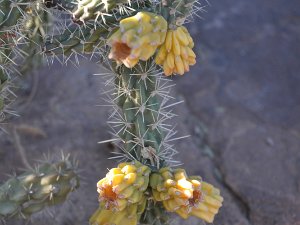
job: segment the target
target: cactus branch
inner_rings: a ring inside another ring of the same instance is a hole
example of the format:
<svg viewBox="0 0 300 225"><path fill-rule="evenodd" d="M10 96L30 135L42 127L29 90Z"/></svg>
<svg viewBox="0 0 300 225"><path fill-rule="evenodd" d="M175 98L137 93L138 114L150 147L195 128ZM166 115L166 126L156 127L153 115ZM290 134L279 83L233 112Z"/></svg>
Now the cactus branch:
<svg viewBox="0 0 300 225"><path fill-rule="evenodd" d="M76 165L68 157L60 160L60 161L53 163L47 162L18 176L13 177L0 186L0 219L5 220L9 218L16 217L27 218L33 214L42 210L46 207L58 204L65 201L69 194L79 187L79 183L78 176L76 172Z"/></svg>

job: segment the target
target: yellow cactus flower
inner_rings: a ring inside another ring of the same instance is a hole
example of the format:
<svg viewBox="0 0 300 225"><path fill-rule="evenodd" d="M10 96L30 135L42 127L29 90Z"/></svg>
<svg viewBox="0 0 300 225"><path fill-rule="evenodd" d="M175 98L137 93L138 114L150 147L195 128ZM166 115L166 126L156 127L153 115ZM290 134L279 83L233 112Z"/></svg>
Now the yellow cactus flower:
<svg viewBox="0 0 300 225"><path fill-rule="evenodd" d="M146 199L144 198L138 203L133 204L120 211L116 211L105 209L105 208L104 204L100 204L99 208L97 210L91 217L89 221L90 225L136 225L140 218L146 207Z"/></svg>
<svg viewBox="0 0 300 225"><path fill-rule="evenodd" d="M219 209L222 205L223 199L220 195L220 191L214 187L212 185L202 181L200 177L188 177L184 169L178 169L173 171L169 168L163 168L157 173L153 173L150 178L150 185L152 189L153 196L156 201L162 201L163 204L166 210L170 212L175 212L183 218L186 219L190 216L195 216L209 223L212 223L216 214L218 213Z"/></svg>
<svg viewBox="0 0 300 225"><path fill-rule="evenodd" d="M144 197L144 193L148 186L149 180L149 175L151 171L148 167L144 165L137 161L132 162L124 163L119 164L117 168L113 168L107 173L105 178L101 179L97 184L97 188L99 195L99 201L104 203L104 207L108 210L121 211L127 207L132 204L139 203Z"/></svg>
<svg viewBox="0 0 300 225"><path fill-rule="evenodd" d="M158 46L160 46L164 41L166 36L167 28L167 23L165 19L161 16L157 15L153 13L145 12L138 12L135 16L129 17L124 19L120 21L120 28L108 39L107 44L112 47L108 58L116 60L119 65L123 63L126 67L131 68L135 66L138 62L140 60L146 61L154 54Z"/></svg>
<svg viewBox="0 0 300 225"><path fill-rule="evenodd" d="M188 31L184 26L180 26L175 30L168 30L164 44L160 48L156 56L155 60L156 64L160 65L163 67L165 75L169 76L173 74L178 74L183 75L184 73L189 71L189 66L196 64L196 56L192 49L194 46L193 40Z"/></svg>

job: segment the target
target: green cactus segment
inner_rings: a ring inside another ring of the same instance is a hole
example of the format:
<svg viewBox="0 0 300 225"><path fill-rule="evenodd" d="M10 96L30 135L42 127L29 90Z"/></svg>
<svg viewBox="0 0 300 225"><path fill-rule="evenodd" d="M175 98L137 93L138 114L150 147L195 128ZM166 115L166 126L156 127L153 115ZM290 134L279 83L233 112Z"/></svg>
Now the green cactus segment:
<svg viewBox="0 0 300 225"><path fill-rule="evenodd" d="M120 15L118 15L118 20L114 17L107 18L106 25L100 24L102 25L92 26L88 25L84 26L79 26L75 24L72 25L65 30L62 34L48 37L46 40L43 52L54 55L61 55L68 56L74 53L78 53L87 54L94 53L106 45L107 38L111 33L115 24L117 24L119 19L124 18Z"/></svg>
<svg viewBox="0 0 300 225"><path fill-rule="evenodd" d="M75 26L66 30L60 35L55 36L48 38L45 44L44 49L44 53L49 53L55 55L62 55L67 56L73 53L86 53L84 54L92 53L98 49L104 46L106 41L105 37L109 34L108 30L102 27L97 27L96 29L93 27L81 27Z"/></svg>
<svg viewBox="0 0 300 225"><path fill-rule="evenodd" d="M84 22L90 19L94 19L100 16L100 17L105 13L107 13L111 11L117 4L128 3L128 0L82 0L78 2L77 7L73 13L73 21L77 22L78 21Z"/></svg>
<svg viewBox="0 0 300 225"><path fill-rule="evenodd" d="M151 200L148 200L146 209L141 217L140 222L140 224L145 224L162 225L166 225L171 223L169 223L170 221L169 216L168 214L161 203L159 202L155 202Z"/></svg>
<svg viewBox="0 0 300 225"><path fill-rule="evenodd" d="M64 160L53 164L47 163L40 166L34 171L26 172L22 175L11 178L0 187L0 219L4 219L14 217L20 217L27 218L31 216L32 214L42 210L46 207L62 203L67 199L68 195L79 187L79 179L75 171L74 165L68 160Z"/></svg>
<svg viewBox="0 0 300 225"><path fill-rule="evenodd" d="M82 0L77 4L77 8L73 12L73 21L77 23L83 23L90 20L98 21L106 23L107 19L113 16L117 16L114 14L126 14L126 8L129 11L134 11L138 9L140 10L151 6L151 1L145 0L140 1L122 0ZM124 9L124 12L121 10Z"/></svg>
<svg viewBox="0 0 300 225"><path fill-rule="evenodd" d="M85 54L89 54L100 53L102 56L106 54L99 50L106 45L107 38L110 36L119 23L119 21L129 16L126 13L125 15L119 11L113 13L114 16L107 14L104 15L105 23L104 22L91 25L87 24L84 26L79 26L76 24L69 26L62 34L51 36L47 38L44 47L44 52L48 54L56 55L62 55L67 56L78 53ZM132 8L142 8L146 10L150 10L144 1L137 3L132 3ZM128 0L126 0L126 1L128 5Z"/></svg>
<svg viewBox="0 0 300 225"><path fill-rule="evenodd" d="M196 0L165 0L167 1L162 1L161 6L161 12L162 14L168 22L169 26L170 29L174 29L178 26L181 26L185 22L188 17L192 15L194 10L193 11L194 4L198 1Z"/></svg>
<svg viewBox="0 0 300 225"><path fill-rule="evenodd" d="M117 134L124 144L125 151L129 155L149 166L154 170L155 170L167 164L164 158L161 154L164 148L163 143L166 131L160 128L160 122L167 118L168 114L163 112L161 108L161 96L159 96L159 90L160 70L154 63L152 58L145 62L141 62L131 69L124 66L121 66L116 69L116 75L115 84L117 91L114 101L122 111L121 121L122 120L123 126L121 130L116 132Z"/></svg>
<svg viewBox="0 0 300 225"><path fill-rule="evenodd" d="M6 27L9 27L14 26L17 24L18 20L24 16L25 12L25 10L30 3L32 1L28 0L19 0L15 1L9 0L4 0L0 1L0 30L1 30Z"/></svg>

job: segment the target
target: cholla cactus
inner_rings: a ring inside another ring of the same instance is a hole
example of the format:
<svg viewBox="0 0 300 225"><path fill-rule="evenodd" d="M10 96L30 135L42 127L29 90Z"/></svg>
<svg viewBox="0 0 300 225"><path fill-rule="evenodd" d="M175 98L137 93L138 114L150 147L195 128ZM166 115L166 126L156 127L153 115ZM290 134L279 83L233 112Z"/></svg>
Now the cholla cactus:
<svg viewBox="0 0 300 225"><path fill-rule="evenodd" d="M151 176L150 186L152 187L152 191L154 199L162 202L167 211L171 212L175 212L181 216L182 218L186 219L190 216L195 216L200 218L209 223L213 222L215 214L217 214L219 209L222 205L223 199L220 195L220 191L211 185L207 183L202 181L201 177L188 177L184 169L177 169L173 171L168 167L160 169L158 173L153 173Z"/></svg>
<svg viewBox="0 0 300 225"><path fill-rule="evenodd" d="M114 224L137 224L137 223L145 209L147 201L147 197L145 192L148 187L149 182L150 168L137 161L130 163L120 163L117 168L113 168L107 173L106 177L99 181L97 184L101 205L94 215L91 217L90 222L92 225L109 223ZM117 216L113 218L112 213Z"/></svg>
<svg viewBox="0 0 300 225"><path fill-rule="evenodd" d="M128 206L138 203L145 198L144 193L148 186L149 181L149 177L151 170L146 166L141 164L141 163L137 161L132 163L122 163L116 168L111 169L107 174L106 177L99 181L97 184L99 195L99 200L105 203L105 208L111 210L118 211L122 211Z"/></svg>
<svg viewBox="0 0 300 225"><path fill-rule="evenodd" d="M5 45L13 43L14 48L0 48L0 60L12 61L13 49L19 49L20 45L16 40L29 40L29 43L37 43L37 47L33 52L26 50L31 55L35 55L42 49L42 54L53 59L58 58L62 63L73 62L79 63L78 57L87 54L95 56L106 69L110 70L106 84L113 87L108 100L114 108L108 124L112 127L114 137L111 141L122 150L115 158L121 161L117 168L113 168L97 184L99 207L89 220L91 225L121 225L149 224L160 225L168 223L169 212L174 212L186 219L190 216L195 216L211 224L223 201L218 189L196 177L187 176L184 169L170 169L178 163L172 159L177 152L171 141L184 137L176 137L176 130L167 121L175 116L171 108L179 102L171 102L174 98L170 95L171 81L164 76L185 74L196 61L196 56L193 50L194 42L184 24L192 20L194 15L203 8L194 0L83 0L76 2L69 0L16 0L0 0L4 3L0 7L0 32L14 32L15 38L4 40ZM65 192L58 194L58 199L63 201L68 192L72 189L68 179L66 185L51 169L49 176L50 180L57 183L49 185L39 180L30 183L46 196L57 196L50 187L60 185ZM10 196L8 206L2 209L2 214L6 217L15 213L16 208L10 208L16 198L19 205L24 205L24 194L20 195L17 190ZM52 13L56 14L52 28L45 29L41 22L47 21ZM7 81L8 76L1 76L0 92ZM3 95L0 95L0 112L5 108ZM34 206L32 210L21 212L29 215L42 205ZM20 187L19 179L15 187ZM33 32L28 34L26 27ZM43 207L50 204L43 202ZM44 19L38 20L41 15Z"/></svg>
<svg viewBox="0 0 300 225"><path fill-rule="evenodd" d="M31 216L32 214L40 211L47 207L64 202L70 193L79 187L79 179L76 170L76 164L67 158L55 163L47 163L37 166L36 169L26 172L21 175L13 177L0 186L0 220L5 220L14 217L27 218Z"/></svg>

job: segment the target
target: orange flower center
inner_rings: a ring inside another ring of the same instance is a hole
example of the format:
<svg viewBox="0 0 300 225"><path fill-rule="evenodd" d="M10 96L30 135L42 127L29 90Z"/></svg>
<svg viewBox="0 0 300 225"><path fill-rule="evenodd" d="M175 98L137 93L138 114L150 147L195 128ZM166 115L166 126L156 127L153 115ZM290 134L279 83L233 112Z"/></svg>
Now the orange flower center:
<svg viewBox="0 0 300 225"><path fill-rule="evenodd" d="M131 52L131 48L125 43L119 42L117 42L113 44L109 57L110 59L114 59L118 61L124 60L129 56Z"/></svg>
<svg viewBox="0 0 300 225"><path fill-rule="evenodd" d="M106 200L107 198L107 201L115 201L117 198L117 194L114 192L113 191L112 186L109 185L107 186L103 189L103 196Z"/></svg>
<svg viewBox="0 0 300 225"><path fill-rule="evenodd" d="M108 209L110 209L115 206L116 203L114 202L116 201L118 197L116 193L113 190L111 185L106 185L101 187L101 192L99 198L100 201L103 200L105 201L105 207Z"/></svg>
<svg viewBox="0 0 300 225"><path fill-rule="evenodd" d="M198 190L194 190L193 193L193 197L189 199L189 204L190 206L194 206L198 204L202 199L202 192Z"/></svg>

